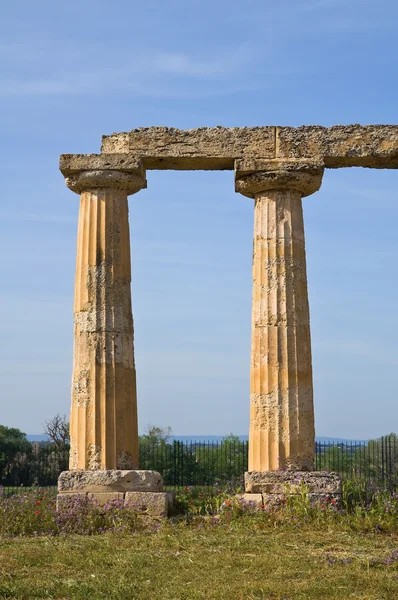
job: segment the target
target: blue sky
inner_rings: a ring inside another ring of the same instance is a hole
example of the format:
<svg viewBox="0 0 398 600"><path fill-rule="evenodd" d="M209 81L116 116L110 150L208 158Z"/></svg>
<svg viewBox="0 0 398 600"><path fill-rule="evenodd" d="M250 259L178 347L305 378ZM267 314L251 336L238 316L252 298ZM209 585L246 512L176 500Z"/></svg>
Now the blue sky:
<svg viewBox="0 0 398 600"><path fill-rule="evenodd" d="M178 127L374 123L397 123L397 62L398 4L393 0L295 0L236 2L200 0L137 1L71 0L67 2L17 0L3 4L0 28L0 155L3 177L0 222L0 383L0 423L41 434L43 421L58 412L69 413L72 348L72 303L78 205L78 197L67 189L58 170L58 154L99 152L102 135L155 124ZM233 172L150 172L147 189L130 198L130 216L140 431L149 423L171 426L175 434L247 434L249 422L249 372L253 201L234 193ZM304 200L313 354L316 426L317 435L367 439L398 430L398 283L397 272L398 172L360 169L326 171L320 192Z"/></svg>

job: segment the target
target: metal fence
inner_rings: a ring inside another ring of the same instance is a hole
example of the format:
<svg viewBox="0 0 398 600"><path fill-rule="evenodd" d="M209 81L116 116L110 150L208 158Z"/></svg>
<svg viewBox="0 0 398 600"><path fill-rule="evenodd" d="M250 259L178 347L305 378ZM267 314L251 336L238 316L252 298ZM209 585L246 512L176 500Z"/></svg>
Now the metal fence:
<svg viewBox="0 0 398 600"><path fill-rule="evenodd" d="M248 465L248 441L226 440L219 442L192 442L152 443L148 440L143 440L140 445L140 468L157 470L163 475L165 486L171 488L191 486L238 487L243 485L243 477ZM398 485L398 442L395 435L391 435L364 443L316 443L315 469L338 472L344 479L355 479L372 484L395 489ZM55 487L60 472L68 469L69 453L67 449L61 450L53 445L34 443L17 444L13 443L2 443L0 447L0 486L8 493L34 485L42 487Z"/></svg>

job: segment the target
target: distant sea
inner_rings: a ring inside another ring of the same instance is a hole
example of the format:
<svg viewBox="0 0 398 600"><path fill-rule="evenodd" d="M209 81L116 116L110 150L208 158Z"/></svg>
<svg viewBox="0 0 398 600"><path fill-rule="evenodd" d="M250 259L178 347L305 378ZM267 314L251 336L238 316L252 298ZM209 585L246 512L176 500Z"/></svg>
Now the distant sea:
<svg viewBox="0 0 398 600"><path fill-rule="evenodd" d="M217 435L176 435L174 436L170 436L169 441L193 442L201 442L214 443L222 441L227 436ZM354 440L341 438L325 437L315 437L316 441L322 443L367 443L368 440ZM35 441L39 442L48 440L47 436L38 434L28 434L26 438L30 441ZM238 435L240 441L248 441L248 435Z"/></svg>

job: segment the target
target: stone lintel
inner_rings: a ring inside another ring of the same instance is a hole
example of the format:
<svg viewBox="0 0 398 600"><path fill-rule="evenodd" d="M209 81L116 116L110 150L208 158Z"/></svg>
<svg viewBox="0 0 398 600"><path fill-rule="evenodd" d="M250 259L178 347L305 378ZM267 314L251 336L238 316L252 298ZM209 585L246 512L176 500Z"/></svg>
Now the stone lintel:
<svg viewBox="0 0 398 600"><path fill-rule="evenodd" d="M216 170L233 169L235 159L243 158L264 159L282 158L287 159L311 159L321 161L327 168L333 168L357 166L375 168L398 168L398 125L361 125L356 124L327 127L313 125L297 127L273 127L275 126L232 128L217 127L186 130L163 127L140 128L127 132L103 136L102 151L104 155L117 154L129 154L142 158L144 167L148 169L165 169Z"/></svg>
<svg viewBox="0 0 398 600"><path fill-rule="evenodd" d="M146 492L158 492L163 490L163 481L162 477L158 472L150 470L70 470L61 473L58 480L58 490L60 494L73 492L94 493L117 492L139 491Z"/></svg>
<svg viewBox="0 0 398 600"><path fill-rule="evenodd" d="M298 493L302 486L306 486L310 495L319 495L324 496L329 495L333 497L341 495L341 479L338 474L321 471L271 471L265 472L253 471L245 473L245 489L246 493L258 494L259 493L275 495L290 495Z"/></svg>
<svg viewBox="0 0 398 600"><path fill-rule="evenodd" d="M114 170L131 173L145 177L145 171L141 159L133 154L128 153L126 154L61 154L59 166L63 176L68 177L74 175L82 171L97 171L106 170L104 171Z"/></svg>
<svg viewBox="0 0 398 600"><path fill-rule="evenodd" d="M354 124L352 125L338 125L327 128L319 126L283 127L276 127L276 150L275 157L280 158L320 158L324 160L325 166L329 168L350 167L389 168L398 168L398 125L364 125Z"/></svg>
<svg viewBox="0 0 398 600"><path fill-rule="evenodd" d="M190 130L181 130L173 128L161 127L140 128L127 133L115 134L103 137L101 152L106 153L130 152L142 158L146 169L206 170L234 170L234 158L246 156L266 158L273 158L275 154L275 127L271 126L247 128L204 127Z"/></svg>

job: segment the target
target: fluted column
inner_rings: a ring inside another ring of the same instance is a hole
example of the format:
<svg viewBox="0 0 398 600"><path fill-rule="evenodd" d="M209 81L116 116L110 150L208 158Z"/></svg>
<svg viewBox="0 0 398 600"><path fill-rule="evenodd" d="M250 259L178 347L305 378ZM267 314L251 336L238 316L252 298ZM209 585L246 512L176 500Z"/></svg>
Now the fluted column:
<svg viewBox="0 0 398 600"><path fill-rule="evenodd" d="M301 198L315 192L320 187L323 171L322 166L298 161L262 161L261 170L253 172L242 170L237 173L236 186L237 191L255 199L253 259L252 333L250 387L249 471L271 471L280 469L301 471L312 470L314 465L314 416L310 329L303 216Z"/></svg>
<svg viewBox="0 0 398 600"><path fill-rule="evenodd" d="M145 173L141 168L131 172L98 168L99 158L94 165L96 170L63 169L68 187L81 195L78 231L74 310L74 350L70 428L71 440L70 469L101 470L138 468L138 443L136 379L130 283L131 279L130 249L127 196L146 186Z"/></svg>

